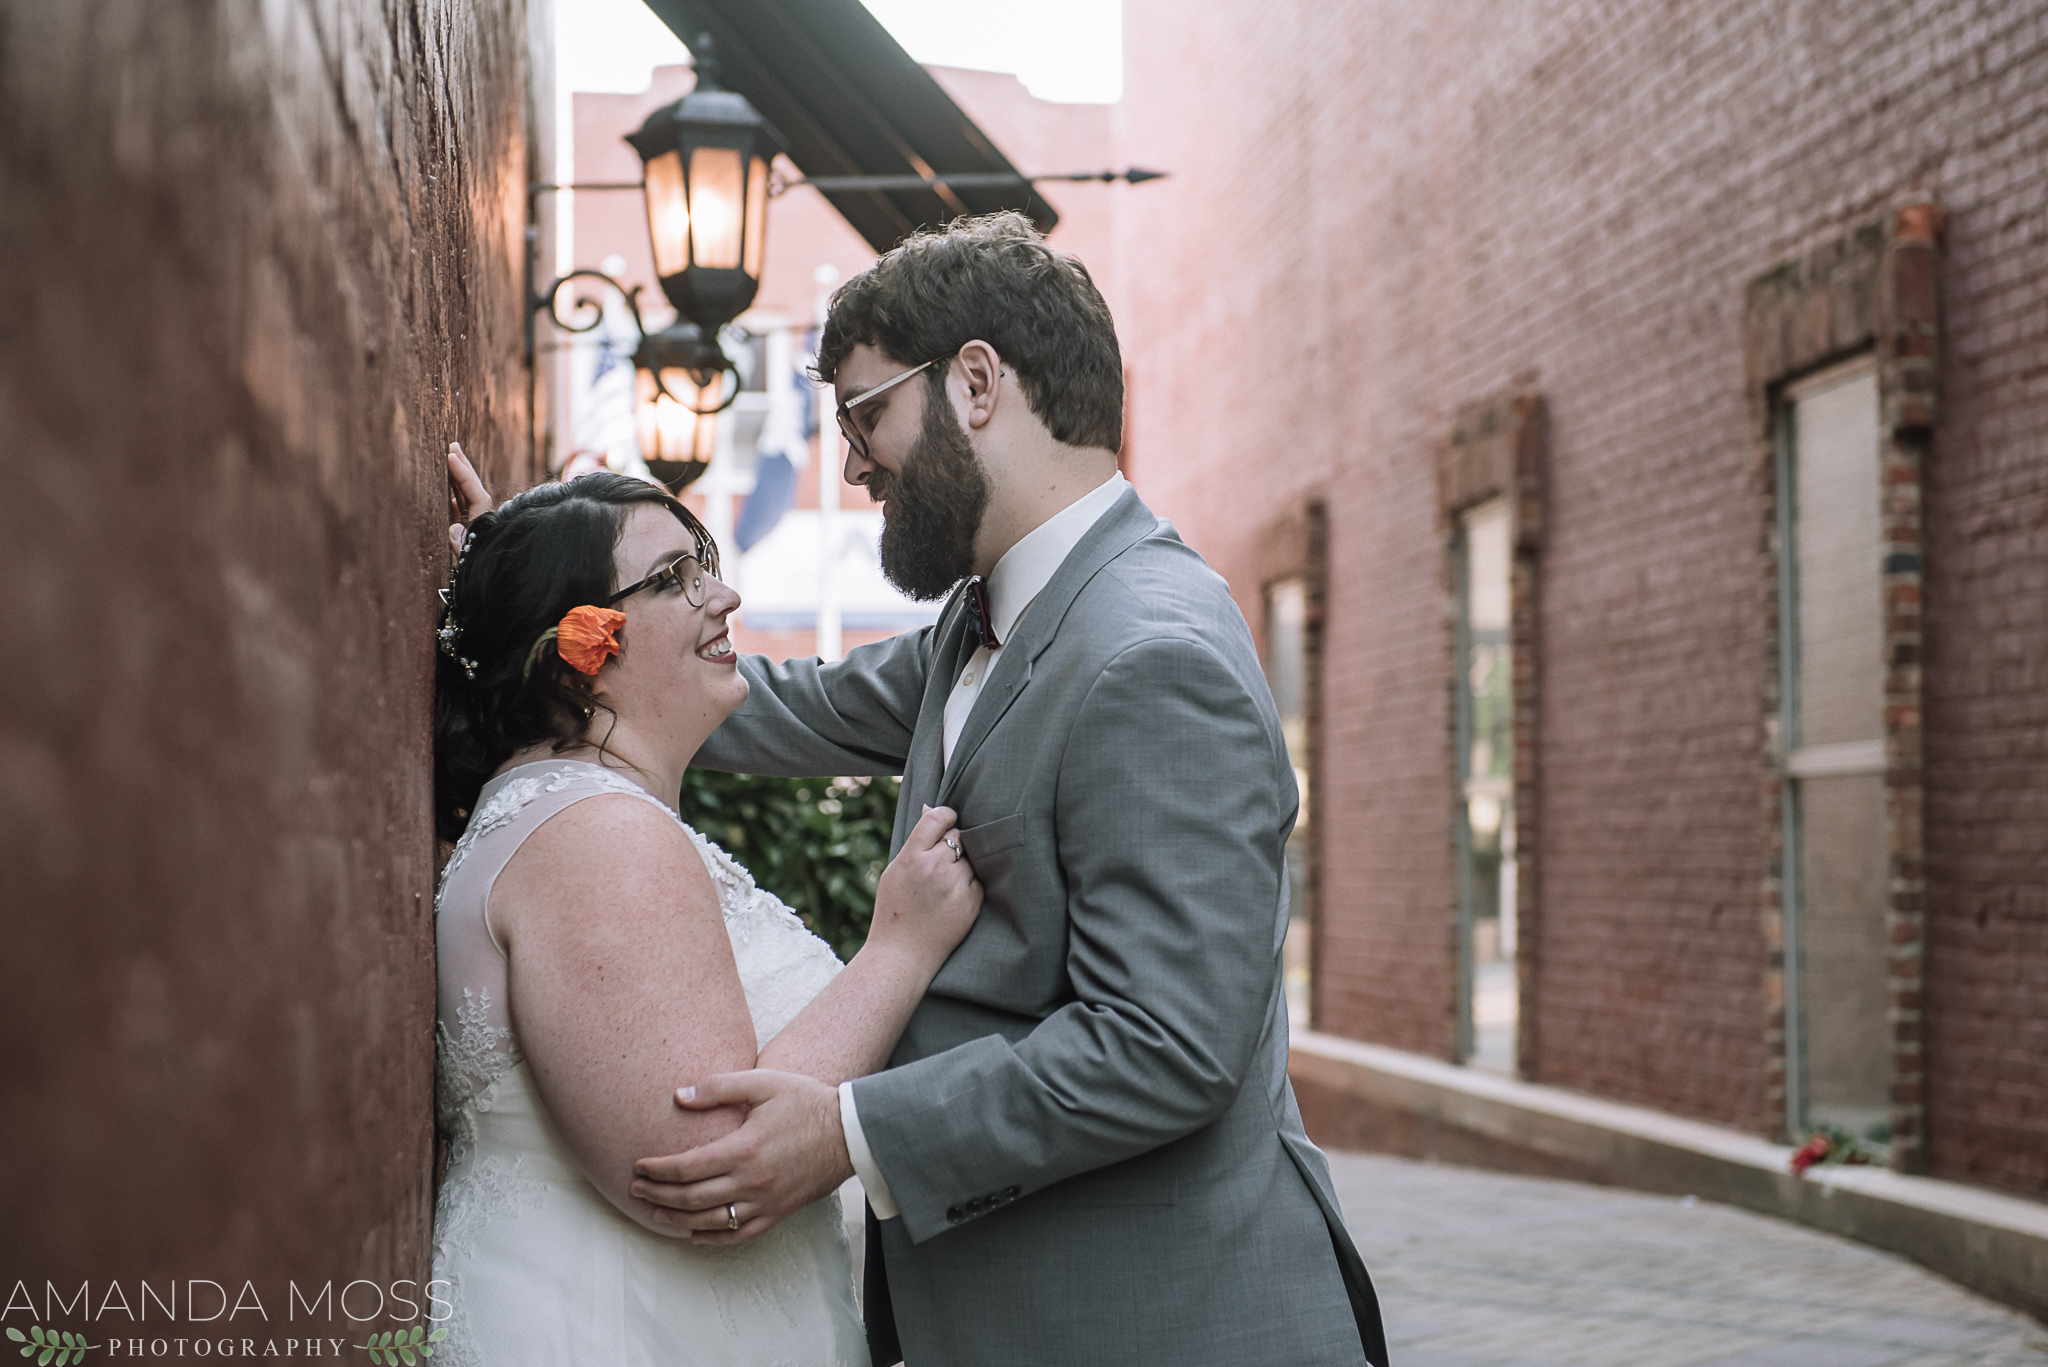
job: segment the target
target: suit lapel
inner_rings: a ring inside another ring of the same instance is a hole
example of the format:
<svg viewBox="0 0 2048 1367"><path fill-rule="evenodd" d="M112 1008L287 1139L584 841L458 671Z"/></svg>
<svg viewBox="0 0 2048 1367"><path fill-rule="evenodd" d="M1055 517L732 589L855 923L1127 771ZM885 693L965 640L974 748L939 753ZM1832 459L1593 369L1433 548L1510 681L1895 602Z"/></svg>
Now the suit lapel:
<svg viewBox="0 0 2048 1367"><path fill-rule="evenodd" d="M943 806L949 800L960 771L1028 683L1031 667L1030 656L1020 654L1012 659L1013 646L1006 646L999 656L995 667L976 699L953 750L951 762L947 765L934 804Z"/></svg>
<svg viewBox="0 0 2048 1367"><path fill-rule="evenodd" d="M945 703L969 653L966 613L962 594L956 593L941 614L905 772L892 853L899 849L926 805L936 805L944 768L943 745Z"/></svg>
<svg viewBox="0 0 2048 1367"><path fill-rule="evenodd" d="M964 767L1028 684L1035 659L1051 644L1064 617L1082 588L1107 564L1161 524L1133 490L1127 490L1089 530L1017 621L966 721L932 802L936 805L946 804ZM951 689L951 676L940 694L937 727L943 729L944 692ZM919 729L921 736L926 724L921 714ZM931 693L927 691L926 708L931 707Z"/></svg>

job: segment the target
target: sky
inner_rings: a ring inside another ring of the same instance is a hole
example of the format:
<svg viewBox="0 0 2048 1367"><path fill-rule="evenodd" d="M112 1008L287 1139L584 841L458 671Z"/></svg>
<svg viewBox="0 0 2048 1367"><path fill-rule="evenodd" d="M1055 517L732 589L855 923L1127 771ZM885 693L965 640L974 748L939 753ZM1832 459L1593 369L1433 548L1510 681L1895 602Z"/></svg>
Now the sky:
<svg viewBox="0 0 2048 1367"><path fill-rule="evenodd" d="M1026 7L1009 0L862 0L865 5L919 63L1013 73L1041 100L1105 104L1120 99L1122 83L1120 0L1036 0ZM564 78L571 90L633 92L645 89L656 66L687 61L687 49L640 0L557 0L557 43Z"/></svg>

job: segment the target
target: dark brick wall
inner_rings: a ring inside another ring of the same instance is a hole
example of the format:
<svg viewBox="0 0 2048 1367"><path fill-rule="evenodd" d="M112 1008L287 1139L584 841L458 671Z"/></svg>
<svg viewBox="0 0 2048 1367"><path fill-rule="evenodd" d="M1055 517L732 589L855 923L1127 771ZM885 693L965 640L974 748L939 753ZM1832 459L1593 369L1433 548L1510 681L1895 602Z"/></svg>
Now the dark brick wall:
<svg viewBox="0 0 2048 1367"><path fill-rule="evenodd" d="M1546 1081L1763 1131L1772 1127L1763 1029L1759 689L1767 627L1757 589L1759 505L1743 384L1743 288L1775 263L1917 191L1947 209L1942 415L1926 470L1927 1143L1933 1172L2048 1195L2048 594L2048 174L2048 13L2035 3L1593 4L1201 7L1128 0L1121 159L1173 169L1173 179L1121 193L1117 301L1133 372L1134 478L1257 609L1257 528L1315 496L1329 507L1320 1020L1335 1031L1443 1055L1452 1047L1451 905L1440 567L1430 456L1459 407L1512 387L1536 387L1549 401L1550 467L1540 595L1541 961L1535 1073Z"/></svg>
<svg viewBox="0 0 2048 1367"><path fill-rule="evenodd" d="M2048 37L2036 26L2031 75L2000 79L1974 157L1998 193L1951 206L1943 266L1945 360L1940 419L1923 473L1927 551L1924 619L1927 1144L1933 1172L2048 1196L2048 126Z"/></svg>
<svg viewBox="0 0 2048 1367"><path fill-rule="evenodd" d="M194 1L144 5L6 4L0 17L0 431L9 487L0 501L0 578L11 661L0 687L7 986L0 993L0 1285L91 1282L94 1306L115 1277L254 1279L279 1320L285 1279L422 1277L430 1212L433 847L427 738L435 596L446 570L443 449L461 437L501 489L526 482L527 402L519 295L528 158L528 18L521 0Z"/></svg>

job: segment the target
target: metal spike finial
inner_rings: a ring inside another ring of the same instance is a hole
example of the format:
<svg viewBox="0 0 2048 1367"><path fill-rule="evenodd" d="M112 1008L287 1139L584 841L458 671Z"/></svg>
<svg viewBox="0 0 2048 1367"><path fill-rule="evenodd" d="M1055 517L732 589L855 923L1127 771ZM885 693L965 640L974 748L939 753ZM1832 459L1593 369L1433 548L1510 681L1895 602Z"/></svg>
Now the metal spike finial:
<svg viewBox="0 0 2048 1367"><path fill-rule="evenodd" d="M695 42L690 45L693 68L696 74L696 91L722 89L719 83L719 65L716 42L712 34L707 31L699 34Z"/></svg>

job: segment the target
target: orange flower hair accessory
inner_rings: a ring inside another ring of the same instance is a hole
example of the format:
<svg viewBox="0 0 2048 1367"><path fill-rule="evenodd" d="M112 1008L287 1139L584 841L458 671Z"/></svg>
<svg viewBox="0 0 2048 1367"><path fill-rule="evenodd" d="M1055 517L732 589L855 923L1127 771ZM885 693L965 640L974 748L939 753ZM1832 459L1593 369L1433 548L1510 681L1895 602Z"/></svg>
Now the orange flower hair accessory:
<svg viewBox="0 0 2048 1367"><path fill-rule="evenodd" d="M572 668L587 675L595 675L609 657L621 653L615 633L628 620L623 612L586 605L570 609L557 627L557 648L562 658Z"/></svg>
<svg viewBox="0 0 2048 1367"><path fill-rule="evenodd" d="M615 633L627 620L626 614L612 609L583 605L570 609L557 626L542 634L529 653L525 673L530 676L534 664L549 641L554 641L561 659L572 668L586 675L596 675L607 659L621 652Z"/></svg>

